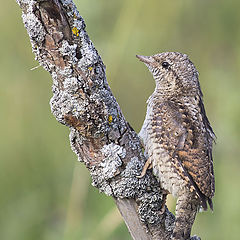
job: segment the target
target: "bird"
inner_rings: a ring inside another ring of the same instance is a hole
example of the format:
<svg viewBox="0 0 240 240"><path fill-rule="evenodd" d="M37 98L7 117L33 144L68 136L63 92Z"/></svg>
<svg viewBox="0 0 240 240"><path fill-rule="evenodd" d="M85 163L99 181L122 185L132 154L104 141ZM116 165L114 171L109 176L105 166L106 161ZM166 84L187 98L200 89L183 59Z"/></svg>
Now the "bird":
<svg viewBox="0 0 240 240"><path fill-rule="evenodd" d="M200 210L207 210L209 206L213 211L213 204L212 199L215 192L215 183L213 166L212 147L216 137L208 119L206 115L205 108L203 102L203 95L200 87L199 78L199 74L194 65L187 55L177 52L165 52L149 56L135 55L139 60L144 63L152 74L155 81L155 89L151 96L147 99L147 113L142 127L139 133L139 136L145 150L147 160L139 178L143 178L147 170L152 168L153 173L159 181L160 186L163 191L163 212L166 201L167 194L171 194L177 199L175 213L175 221L173 231L171 237L172 240L183 240L190 239L192 226L196 217L196 213Z"/></svg>

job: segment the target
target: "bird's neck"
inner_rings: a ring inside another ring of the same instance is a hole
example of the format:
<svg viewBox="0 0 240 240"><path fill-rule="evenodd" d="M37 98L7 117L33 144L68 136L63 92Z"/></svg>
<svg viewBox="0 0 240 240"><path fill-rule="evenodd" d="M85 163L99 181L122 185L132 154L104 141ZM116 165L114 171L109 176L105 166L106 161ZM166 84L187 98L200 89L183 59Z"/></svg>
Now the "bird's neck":
<svg viewBox="0 0 240 240"><path fill-rule="evenodd" d="M149 97L147 102L149 107L153 106L155 104L160 104L167 101L176 102L183 102L191 104L198 104L198 103L201 98L200 94L187 94L187 95L181 92L177 93L175 91L174 95L172 92L168 91L166 91L166 89L155 88L155 89L151 96Z"/></svg>
<svg viewBox="0 0 240 240"><path fill-rule="evenodd" d="M158 87L156 87L154 91L150 97L149 96L148 103L149 103L157 101L162 102L160 101L165 101L167 97L168 98L171 97L171 93L167 91L165 90L167 89L162 89Z"/></svg>

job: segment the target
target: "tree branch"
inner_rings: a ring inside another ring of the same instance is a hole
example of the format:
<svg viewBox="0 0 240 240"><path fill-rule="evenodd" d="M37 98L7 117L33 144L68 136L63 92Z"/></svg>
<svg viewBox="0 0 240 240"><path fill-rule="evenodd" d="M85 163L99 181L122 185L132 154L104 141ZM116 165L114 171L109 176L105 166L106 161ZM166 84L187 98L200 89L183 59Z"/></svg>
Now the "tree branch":
<svg viewBox="0 0 240 240"><path fill-rule="evenodd" d="M151 173L147 173L145 177L141 179L135 177L140 174L146 160L142 152L141 144L137 135L125 119L117 102L112 93L106 80L105 67L101 59L85 31L85 23L71 0L51 0L47 1L41 0L16 0L23 11L22 17L29 36L37 61L51 74L53 81L53 96L50 103L52 112L58 121L70 128L70 141L72 149L77 155L79 160L84 163L91 173L93 185L106 194L113 197L133 238L139 240L146 240L153 239L164 240L169 239L173 227L174 217L167 209L164 214L160 215L160 209L162 198L161 190L158 183Z"/></svg>

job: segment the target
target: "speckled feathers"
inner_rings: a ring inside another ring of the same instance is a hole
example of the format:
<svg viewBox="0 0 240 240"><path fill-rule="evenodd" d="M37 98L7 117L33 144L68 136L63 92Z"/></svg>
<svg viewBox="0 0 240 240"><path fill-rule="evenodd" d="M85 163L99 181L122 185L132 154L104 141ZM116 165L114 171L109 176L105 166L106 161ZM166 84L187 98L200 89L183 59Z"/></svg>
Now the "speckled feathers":
<svg viewBox="0 0 240 240"><path fill-rule="evenodd" d="M147 114L142 128L139 134L143 141L146 152L153 167L153 171L159 180L161 187L179 199L179 206L182 206L181 212L184 212L184 207L189 217L194 220L196 210L192 216L189 210L188 203L195 204L195 210L200 204L206 211L208 202L211 209L212 207L212 198L215 192L212 153L212 146L215 136L206 115L203 103L201 90L198 78L198 73L194 65L189 59L187 55L175 52L166 52L147 57L147 56L136 55L141 61L145 63L155 79L156 87L153 93L148 99ZM184 238L190 234L192 221ZM182 221L182 216L178 215L176 209L176 218ZM174 235L183 234L176 230Z"/></svg>
<svg viewBox="0 0 240 240"><path fill-rule="evenodd" d="M202 100L202 94L198 79L198 73L194 65L188 58L186 54L171 52L167 52L148 57L142 56L137 56L140 60L144 62L152 73L156 82L156 87L154 92L148 100L148 113L144 124L140 134L157 141L154 145L151 140L147 142L145 140L146 145L150 144L151 147L147 147L149 154L153 155L161 149L162 153L152 161L154 167L154 162L159 162L160 165L157 171L163 169L161 165L161 154L167 155L172 163L171 167L175 168L184 180L188 183L188 187L191 191L195 191L201 199L203 207L206 208L206 199L210 202L212 208L211 199L214 194L214 180L212 160L212 142L214 138L214 134L206 116Z"/></svg>

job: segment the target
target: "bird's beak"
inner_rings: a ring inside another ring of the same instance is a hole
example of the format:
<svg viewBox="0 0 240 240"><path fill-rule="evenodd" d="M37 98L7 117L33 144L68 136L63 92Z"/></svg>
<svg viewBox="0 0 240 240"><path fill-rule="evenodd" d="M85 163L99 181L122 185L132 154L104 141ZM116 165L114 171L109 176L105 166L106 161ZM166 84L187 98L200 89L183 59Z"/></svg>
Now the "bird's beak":
<svg viewBox="0 0 240 240"><path fill-rule="evenodd" d="M153 63L153 60L151 56L147 56L137 55L136 56L138 59L146 64L150 64Z"/></svg>

